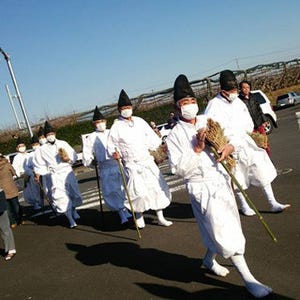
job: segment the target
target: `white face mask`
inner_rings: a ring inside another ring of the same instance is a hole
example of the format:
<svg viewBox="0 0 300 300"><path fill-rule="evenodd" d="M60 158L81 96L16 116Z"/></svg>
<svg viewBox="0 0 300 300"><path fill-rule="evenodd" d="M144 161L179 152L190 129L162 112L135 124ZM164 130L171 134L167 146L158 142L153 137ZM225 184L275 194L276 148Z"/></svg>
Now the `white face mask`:
<svg viewBox="0 0 300 300"><path fill-rule="evenodd" d="M231 103L232 102L238 97L238 94L236 93L230 93L228 97L228 99Z"/></svg>
<svg viewBox="0 0 300 300"><path fill-rule="evenodd" d="M96 126L97 130L101 131L101 132L105 131L106 127L106 122L99 122L101 123L97 123Z"/></svg>
<svg viewBox="0 0 300 300"><path fill-rule="evenodd" d="M48 135L47 137L47 141L51 143L54 143L56 139L56 136L51 134L52 135Z"/></svg>
<svg viewBox="0 0 300 300"><path fill-rule="evenodd" d="M127 118L131 117L132 115L132 109L124 109L123 111L122 109L120 113L122 117Z"/></svg>
<svg viewBox="0 0 300 300"><path fill-rule="evenodd" d="M22 146L18 148L18 150L20 153L24 153L26 151L26 147L24 146Z"/></svg>
<svg viewBox="0 0 300 300"><path fill-rule="evenodd" d="M45 138L41 138L40 140L39 138L39 143L42 145L46 143L47 141L47 139Z"/></svg>
<svg viewBox="0 0 300 300"><path fill-rule="evenodd" d="M188 104L181 107L181 114L183 118L187 120L191 120L195 118L199 110L198 105L199 104L193 103L195 104Z"/></svg>
<svg viewBox="0 0 300 300"><path fill-rule="evenodd" d="M41 146L38 145L34 145L36 146L32 146L32 149L35 150Z"/></svg>

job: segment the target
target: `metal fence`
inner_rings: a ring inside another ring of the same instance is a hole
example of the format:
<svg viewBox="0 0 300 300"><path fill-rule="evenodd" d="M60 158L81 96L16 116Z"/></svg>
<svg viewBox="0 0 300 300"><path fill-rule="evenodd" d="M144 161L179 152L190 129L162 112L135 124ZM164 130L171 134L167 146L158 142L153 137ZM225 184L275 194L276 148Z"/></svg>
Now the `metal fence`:
<svg viewBox="0 0 300 300"><path fill-rule="evenodd" d="M294 59L289 61L271 63L271 64L260 65L244 70L233 70L239 82L244 79L251 81L253 89L260 89L267 93L286 87L299 84L300 82L300 59ZM151 108L167 104L173 102L173 88L174 87L150 93L143 94L131 99L131 101L135 110L147 110ZM220 71L211 75L201 79L191 81L190 84L197 97L201 99L205 102L212 98L218 91L219 87L219 77ZM117 103L114 104L99 106L99 108L106 117L118 114L117 113ZM93 112L93 109L85 112L78 114L78 121L90 120Z"/></svg>

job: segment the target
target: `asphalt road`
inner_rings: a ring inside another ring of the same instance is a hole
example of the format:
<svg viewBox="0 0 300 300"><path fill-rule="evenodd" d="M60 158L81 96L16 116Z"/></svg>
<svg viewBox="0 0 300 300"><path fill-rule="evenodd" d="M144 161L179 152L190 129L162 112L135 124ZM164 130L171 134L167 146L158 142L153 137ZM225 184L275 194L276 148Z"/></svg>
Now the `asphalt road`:
<svg viewBox="0 0 300 300"><path fill-rule="evenodd" d="M10 263L0 259L0 299L222 299L252 299L244 287L239 276L229 261L219 258L220 262L229 268L230 274L225 278L220 278L211 274L201 267L201 259L205 253L186 193L182 185L182 180L168 174L168 168L163 165L162 170L173 192L173 202L165 211L165 215L175 223L169 228L158 226L155 215L150 210L146 215L146 227L141 231L142 237L139 241L134 228L122 228L119 224L118 216L104 208L104 219L100 215L94 171L80 168L76 171L85 202L80 211L81 219L76 229L69 229L64 217L55 218L51 212L33 217L33 213L28 207L24 207L28 218L27 224L17 227L14 232L18 253ZM260 189L251 188L247 192L278 239L277 243L273 242L256 217L241 216L242 227L247 240L245 256L253 273L259 280L272 287L275 292L266 299L300 299L299 235L300 153L299 127L294 113L300 110L300 106L277 111L279 128L275 129L270 138L272 159L278 171L278 175L273 184L275 195L281 202L289 203L293 206L286 212L278 214L270 213L265 199Z"/></svg>

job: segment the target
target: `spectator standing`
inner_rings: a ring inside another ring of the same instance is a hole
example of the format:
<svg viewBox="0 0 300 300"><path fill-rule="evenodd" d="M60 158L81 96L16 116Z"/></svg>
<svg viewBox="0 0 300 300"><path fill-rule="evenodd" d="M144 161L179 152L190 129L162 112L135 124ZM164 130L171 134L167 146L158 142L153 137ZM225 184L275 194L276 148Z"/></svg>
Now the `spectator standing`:
<svg viewBox="0 0 300 300"><path fill-rule="evenodd" d="M9 262L16 254L16 250L14 238L13 233L10 227L10 223L7 211L7 203L3 189L2 189L0 185L0 228L1 238L3 239L5 250L5 255L4 259Z"/></svg>
<svg viewBox="0 0 300 300"><path fill-rule="evenodd" d="M154 121L150 121L150 125L151 127L157 135L161 138L162 137L161 133L157 127L156 123Z"/></svg>
<svg viewBox="0 0 300 300"><path fill-rule="evenodd" d="M173 112L170 112L169 117L167 121L167 125L169 129L171 129L177 124L178 120L178 119Z"/></svg>
<svg viewBox="0 0 300 300"><path fill-rule="evenodd" d="M18 188L13 178L16 177L16 173L13 167L9 161L0 153L0 186L4 191L8 209L8 214L10 222L11 228L15 228L18 224L19 225L23 223L22 218L22 209L19 203L19 198L18 200L19 193Z"/></svg>
<svg viewBox="0 0 300 300"><path fill-rule="evenodd" d="M250 82L246 80L244 80L240 82L239 87L240 92L239 97L246 105L250 114L251 117L254 125L254 128L253 133L257 132L261 134L266 135L265 127L267 124L267 119L262 110L260 106L258 101L256 100L256 96L254 95L250 92L252 87ZM270 157L270 146L268 142L267 148L265 148L265 149Z"/></svg>

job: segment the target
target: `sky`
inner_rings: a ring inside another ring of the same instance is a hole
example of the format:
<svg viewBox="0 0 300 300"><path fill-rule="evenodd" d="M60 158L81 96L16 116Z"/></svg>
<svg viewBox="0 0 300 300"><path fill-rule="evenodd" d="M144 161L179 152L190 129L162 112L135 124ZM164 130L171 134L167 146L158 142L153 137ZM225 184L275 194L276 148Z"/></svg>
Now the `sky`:
<svg viewBox="0 0 300 300"><path fill-rule="evenodd" d="M117 103L121 89L125 90L130 97L172 87L177 76L183 72L190 80L200 79L225 69L244 69L258 65L300 58L300 20L299 16L300 0L253 0L248 1L226 0L51 0L0 0L0 46L10 57L10 61L30 123L35 124L46 119L73 113L91 110L97 105ZM16 94L5 57L0 53L0 130L18 126L4 85L8 85L19 120L24 121L18 102L15 97Z"/></svg>

